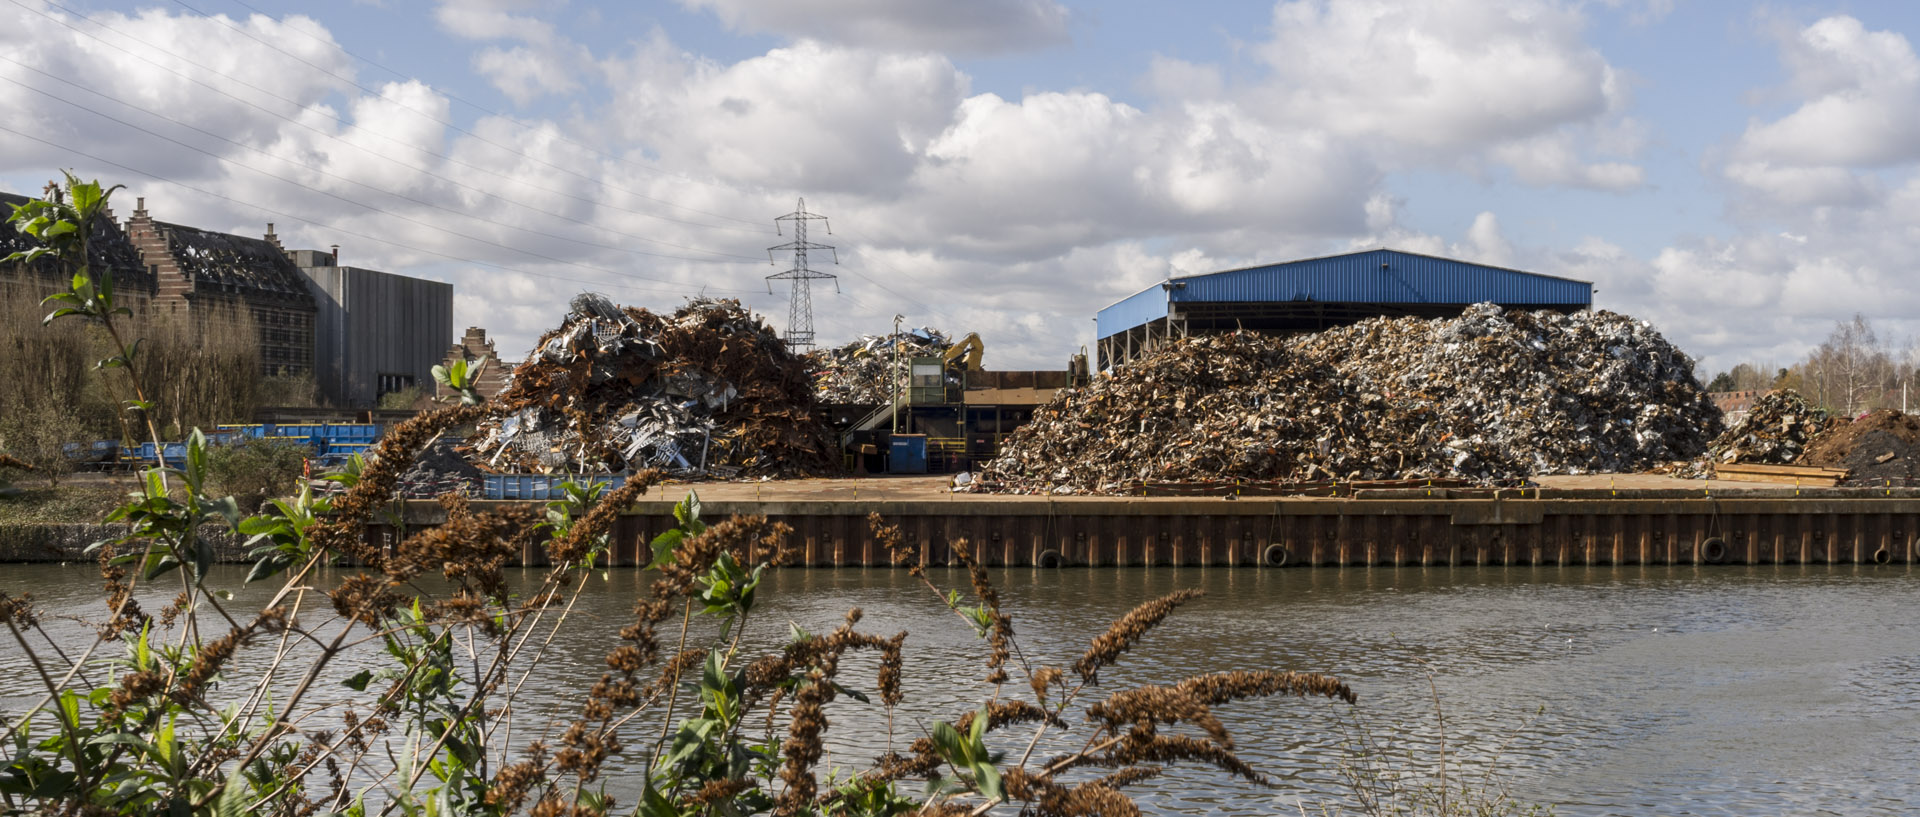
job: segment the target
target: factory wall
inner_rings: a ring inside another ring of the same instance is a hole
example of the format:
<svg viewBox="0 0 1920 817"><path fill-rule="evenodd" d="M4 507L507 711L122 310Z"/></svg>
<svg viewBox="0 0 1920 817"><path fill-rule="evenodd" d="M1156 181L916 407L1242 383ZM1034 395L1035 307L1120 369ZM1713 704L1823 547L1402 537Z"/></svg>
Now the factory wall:
<svg viewBox="0 0 1920 817"><path fill-rule="evenodd" d="M432 388L431 370L440 360L452 336L453 285L353 267L333 266L329 254L303 251L294 254L318 306L315 336L316 381L324 399L339 407L367 407L375 405L383 394L413 386Z"/></svg>

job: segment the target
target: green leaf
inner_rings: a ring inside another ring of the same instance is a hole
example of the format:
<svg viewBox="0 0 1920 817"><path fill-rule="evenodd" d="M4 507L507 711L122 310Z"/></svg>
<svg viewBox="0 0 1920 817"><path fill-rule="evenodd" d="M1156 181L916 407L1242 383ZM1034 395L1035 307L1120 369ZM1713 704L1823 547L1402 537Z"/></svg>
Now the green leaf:
<svg viewBox="0 0 1920 817"><path fill-rule="evenodd" d="M251 796L246 787L239 784L244 781L243 775L235 774L228 778L227 783L215 805L214 817L245 817Z"/></svg>
<svg viewBox="0 0 1920 817"><path fill-rule="evenodd" d="M194 563L192 573L193 581L196 586L201 584L217 562L217 557L212 544L207 538L195 536L192 542L192 554Z"/></svg>
<svg viewBox="0 0 1920 817"><path fill-rule="evenodd" d="M258 560L244 580L244 583L250 583L270 577L286 569L291 563L291 559L288 555L280 553L274 553Z"/></svg>
<svg viewBox="0 0 1920 817"><path fill-rule="evenodd" d="M961 738L958 732L951 724L941 721L934 725L931 735L936 751L945 760L958 766L964 757Z"/></svg>
<svg viewBox="0 0 1920 817"><path fill-rule="evenodd" d="M276 532L285 528L285 523L280 519L267 516L252 516L237 522L237 531L244 535L258 535Z"/></svg>
<svg viewBox="0 0 1920 817"><path fill-rule="evenodd" d="M680 529L669 529L653 539L651 545L653 557L648 566L651 570L673 563L675 550L681 541L684 535Z"/></svg>
<svg viewBox="0 0 1920 817"><path fill-rule="evenodd" d="M363 670L342 681L342 685L354 690L362 692L366 689L372 678L372 674L371 670Z"/></svg>
<svg viewBox="0 0 1920 817"><path fill-rule="evenodd" d="M217 517L224 521L230 526L237 524L240 519L240 512L237 500L231 496L205 500L205 518L209 519Z"/></svg>
<svg viewBox="0 0 1920 817"><path fill-rule="evenodd" d="M838 693L863 703L870 704L871 700L867 695L859 691L845 686L836 682L832 682L831 686Z"/></svg>
<svg viewBox="0 0 1920 817"><path fill-rule="evenodd" d="M986 761L973 764L972 769L976 786L980 793L991 801L1004 800L1004 793L1000 776L996 767Z"/></svg>
<svg viewBox="0 0 1920 817"><path fill-rule="evenodd" d="M181 567L181 562L166 552L157 549L148 556L143 568L143 580L151 580L172 570Z"/></svg>
<svg viewBox="0 0 1920 817"><path fill-rule="evenodd" d="M205 437L199 429L195 427L188 437L185 468L185 476L188 487L198 493L205 483L209 466Z"/></svg>

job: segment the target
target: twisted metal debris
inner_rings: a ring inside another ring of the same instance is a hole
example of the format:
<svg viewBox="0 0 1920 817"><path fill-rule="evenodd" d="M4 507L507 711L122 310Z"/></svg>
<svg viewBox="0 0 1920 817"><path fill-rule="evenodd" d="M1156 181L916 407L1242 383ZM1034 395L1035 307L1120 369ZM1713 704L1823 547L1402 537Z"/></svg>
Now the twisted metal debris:
<svg viewBox="0 0 1920 817"><path fill-rule="evenodd" d="M1720 464L1748 464L1787 465L1796 464L1812 443L1831 423L1827 413L1809 403L1797 391L1786 389L1768 393L1757 399L1743 418L1712 441L1702 456L1680 466L1674 473L1679 477L1701 479L1713 477L1713 466Z"/></svg>
<svg viewBox="0 0 1920 817"><path fill-rule="evenodd" d="M1690 362L1647 324L1615 313L1511 313L1480 303L1456 319L1377 318L1321 333L1284 340L1244 333L1184 339L1079 389L1063 392L1009 439L980 476L983 489L1015 492L1116 493L1133 483L1295 479L1365 480L1428 477L1495 483L1541 474L1633 470L1698 455L1721 426L1720 416L1692 374Z"/></svg>
<svg viewBox="0 0 1920 817"><path fill-rule="evenodd" d="M543 335L527 361L515 369L510 386L493 400L494 409L469 439L477 463L491 470L542 473L606 473L657 467L683 476L798 477L831 472L833 447L812 415L814 396L805 365L773 331L734 300L694 299L667 317L632 307L621 309L597 294L577 296L563 325Z"/></svg>
<svg viewBox="0 0 1920 817"><path fill-rule="evenodd" d="M816 398L823 403L877 405L891 402L895 394L904 394L908 384L905 368L895 365L895 358L941 356L952 345L950 338L939 330L925 328L886 335L867 335L842 346L816 350L807 354L807 362L814 375Z"/></svg>

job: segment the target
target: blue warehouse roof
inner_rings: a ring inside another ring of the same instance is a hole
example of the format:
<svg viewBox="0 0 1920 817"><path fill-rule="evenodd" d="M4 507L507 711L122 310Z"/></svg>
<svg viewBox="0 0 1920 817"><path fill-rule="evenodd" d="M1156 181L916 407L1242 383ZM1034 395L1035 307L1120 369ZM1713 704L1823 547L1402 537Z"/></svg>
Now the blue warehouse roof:
<svg viewBox="0 0 1920 817"><path fill-rule="evenodd" d="M1273 331L1308 331L1352 322L1377 315L1451 316L1472 303L1491 302L1510 308L1573 311L1592 307L1592 282L1588 282L1390 249L1371 250L1174 278L1147 288L1098 312L1097 337L1103 340L1164 318L1177 317L1192 331L1220 331L1240 327Z"/></svg>

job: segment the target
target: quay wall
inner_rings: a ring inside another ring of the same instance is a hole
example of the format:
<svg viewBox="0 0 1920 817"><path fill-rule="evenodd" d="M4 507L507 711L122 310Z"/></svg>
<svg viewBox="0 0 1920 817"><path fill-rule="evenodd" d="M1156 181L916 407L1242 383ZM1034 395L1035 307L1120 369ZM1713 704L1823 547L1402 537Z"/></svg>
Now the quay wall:
<svg viewBox="0 0 1920 817"><path fill-rule="evenodd" d="M922 564L954 564L952 542L964 539L991 566L1233 566L1256 567L1711 564L1906 564L1920 562L1920 491L1873 496L1856 491L1809 491L1783 495L1711 496L1609 491L1485 498L1406 496L1354 498L1009 498L968 496L948 500L706 501L702 516L711 522L732 515L762 515L792 527L801 565L825 567L883 566L889 563L867 520L874 513L900 528ZM84 546L114 532L103 525L37 525L0 527L0 561L85 561ZM651 539L674 525L670 501L641 502L619 519L613 532L612 565L645 564ZM403 526L370 525L365 534L371 542L392 544L407 531L445 522L438 502L407 502ZM223 561L244 560L239 541L216 539ZM526 564L542 564L542 553L531 547L522 556ZM478 509L506 503L479 501Z"/></svg>
<svg viewBox="0 0 1920 817"><path fill-rule="evenodd" d="M888 556L870 531L869 513L898 525L924 565L952 564L954 540L967 540L987 566L1338 566L1910 563L1920 560L1920 496L1868 497L1838 492L1820 496L1803 496L1542 498L1140 499L1006 499L971 497L961 500L704 502L702 516L763 515L792 527L800 564L825 567L887 565ZM646 542L674 525L670 502L641 503L618 521L613 534L613 564L643 564L651 553ZM433 524L438 505L422 504L409 509L410 524ZM378 529L371 536L392 536L392 530ZM539 553L528 552L527 562L539 563Z"/></svg>

